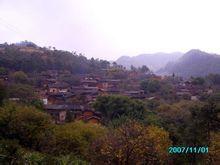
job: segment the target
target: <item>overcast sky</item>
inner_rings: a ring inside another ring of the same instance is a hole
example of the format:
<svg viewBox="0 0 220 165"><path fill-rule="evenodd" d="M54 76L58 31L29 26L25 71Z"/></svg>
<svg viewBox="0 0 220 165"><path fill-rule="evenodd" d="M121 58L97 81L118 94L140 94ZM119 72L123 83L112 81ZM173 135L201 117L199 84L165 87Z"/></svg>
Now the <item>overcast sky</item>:
<svg viewBox="0 0 220 165"><path fill-rule="evenodd" d="M6 42L11 43L26 40L32 41L41 46L54 46L59 49L81 52L86 56L111 60L115 60L122 55L128 55L133 56L141 53L166 52L180 51L185 52L193 48L199 49L210 52L220 53L220 0L0 0L0 43Z"/></svg>

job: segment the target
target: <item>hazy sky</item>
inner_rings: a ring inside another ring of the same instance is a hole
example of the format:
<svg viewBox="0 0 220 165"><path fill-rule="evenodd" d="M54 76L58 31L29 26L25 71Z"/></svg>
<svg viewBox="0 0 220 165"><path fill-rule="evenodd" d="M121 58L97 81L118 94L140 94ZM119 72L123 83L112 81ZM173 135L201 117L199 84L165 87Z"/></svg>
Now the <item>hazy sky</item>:
<svg viewBox="0 0 220 165"><path fill-rule="evenodd" d="M41 46L54 46L59 49L81 52L90 58L91 57L113 60L117 59L120 55L136 55L142 53L149 53L162 51L167 52L180 51L184 52L194 48L210 52L220 53L220 0L0 0L0 43L7 42L11 43L23 40L30 40Z"/></svg>

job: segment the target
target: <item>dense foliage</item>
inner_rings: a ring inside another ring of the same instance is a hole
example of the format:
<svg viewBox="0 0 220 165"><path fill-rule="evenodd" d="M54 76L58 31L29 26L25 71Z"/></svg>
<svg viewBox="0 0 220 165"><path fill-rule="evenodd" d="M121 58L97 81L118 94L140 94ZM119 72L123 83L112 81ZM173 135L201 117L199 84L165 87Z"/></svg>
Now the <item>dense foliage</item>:
<svg viewBox="0 0 220 165"><path fill-rule="evenodd" d="M123 116L128 118L130 119L143 120L145 110L143 102L142 102L139 100L134 100L129 98L129 97L117 95L112 95L108 96L104 96L98 97L94 105L94 108L98 111L99 111L104 115L107 120L107 122L114 120L116 120Z"/></svg>
<svg viewBox="0 0 220 165"><path fill-rule="evenodd" d="M4 47L4 51L0 51L0 59L1 63L0 66L11 70L29 72L38 72L48 70L68 70L73 73L88 73L96 71L107 68L109 66L109 62L103 60L93 59L89 60L81 54L77 55L76 53L67 52L67 51L56 50L56 49L52 50L45 48L40 48L36 46L34 46L24 47L23 50L20 46L12 45L14 44L10 45L5 44L3 47Z"/></svg>
<svg viewBox="0 0 220 165"><path fill-rule="evenodd" d="M130 165L137 164L148 164L163 163L168 162L168 158L167 147L171 146L171 142L169 139L169 134L164 130L157 127L152 126L146 127L134 121L130 121L114 130L109 131L106 135L100 138L93 142L91 149L91 162L94 164L126 164Z"/></svg>

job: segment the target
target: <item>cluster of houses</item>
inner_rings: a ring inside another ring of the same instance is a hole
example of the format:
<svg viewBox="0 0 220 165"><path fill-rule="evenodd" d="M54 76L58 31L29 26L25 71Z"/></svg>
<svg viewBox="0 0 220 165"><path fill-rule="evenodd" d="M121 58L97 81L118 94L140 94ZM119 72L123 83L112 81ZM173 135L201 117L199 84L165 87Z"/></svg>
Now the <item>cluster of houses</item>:
<svg viewBox="0 0 220 165"><path fill-rule="evenodd" d="M111 78L103 74L98 74L96 75L92 74L88 75L84 74L79 76L79 81L78 85L74 85L66 82L59 78L60 75L67 77L72 75L68 72L60 72L51 70L40 74L41 81L40 87L37 87L36 90L37 94L44 104L44 108L46 112L50 114L53 118L55 123L59 124L64 123L68 120L80 120L91 123L95 123L97 124L102 123L102 118L101 114L93 109L92 106L98 96L113 94L118 94L130 97L136 99L146 100L161 99L160 93L147 94L142 90L140 88L140 81L144 78L149 78L154 79L160 81L169 81L167 80L173 77L165 77L153 75L154 74L148 75L138 75L129 71L126 78ZM204 86L195 85L189 80L185 81L180 79L174 81L170 81L170 85L172 86L174 90L172 93L174 96L182 99L195 100L193 101L199 100L201 95L205 93L210 94L214 92L211 88L204 89ZM0 78L1 81L8 81L8 75L1 75ZM20 98L10 98L10 100L14 100L16 101ZM130 86L127 88L122 87L125 84Z"/></svg>
<svg viewBox="0 0 220 165"><path fill-rule="evenodd" d="M183 99L185 99L195 101L199 100L202 95L207 94L211 94L213 93L213 89L211 87L207 88L203 88L205 87L201 85L195 85L189 80L187 80L185 81L182 80L180 81L179 82L174 84L175 91L175 95L180 98Z"/></svg>
<svg viewBox="0 0 220 165"><path fill-rule="evenodd" d="M92 109L92 104L98 96L102 95L111 94L119 94L127 96L138 99L145 98L144 91L139 89L135 90L131 90L127 91L120 88L120 84L122 83L123 79L116 79L104 78L100 76L88 75L82 75L80 79L80 85L71 85L67 83L57 80L58 73L54 71L55 72L49 72L45 74L43 79L42 88L38 92L38 94L43 101L45 110L53 116L55 123L64 123L71 114L71 119L78 120L82 120L86 122L98 123L102 122L101 114Z"/></svg>

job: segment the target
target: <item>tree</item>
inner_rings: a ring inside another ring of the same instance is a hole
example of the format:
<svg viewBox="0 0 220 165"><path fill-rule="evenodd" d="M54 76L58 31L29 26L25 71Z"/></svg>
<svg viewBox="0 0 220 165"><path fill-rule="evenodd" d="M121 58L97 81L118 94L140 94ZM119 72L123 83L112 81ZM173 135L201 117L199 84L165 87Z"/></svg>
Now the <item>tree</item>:
<svg viewBox="0 0 220 165"><path fill-rule="evenodd" d="M150 71L150 69L145 65L143 65L140 69L142 73L146 73Z"/></svg>
<svg viewBox="0 0 220 165"><path fill-rule="evenodd" d="M14 72L11 76L11 77L15 83L27 83L28 81L28 76L22 71L16 71L18 72Z"/></svg>
<svg viewBox="0 0 220 165"><path fill-rule="evenodd" d="M197 85L204 85L205 81L205 79L201 77L195 77L197 78L192 78L192 84Z"/></svg>
<svg viewBox="0 0 220 165"><path fill-rule="evenodd" d="M144 80L140 83L141 89L145 91L145 93L154 93L158 91L159 91L159 90L161 86L159 81L150 79L151 80Z"/></svg>
<svg viewBox="0 0 220 165"><path fill-rule="evenodd" d="M143 120L143 115L145 111L144 103L139 100L135 100L125 96L115 95L108 95L106 96L101 96L96 99L96 101L93 106L96 110L101 112L106 119L107 122L111 120L119 118L121 116L126 116L130 118L130 119Z"/></svg>
<svg viewBox="0 0 220 165"><path fill-rule="evenodd" d="M147 100L146 103L147 108L151 110L155 110L160 104L161 103L157 100L153 100L155 99L151 100Z"/></svg>
<svg viewBox="0 0 220 165"><path fill-rule="evenodd" d="M202 109L196 111L192 111L194 119L195 118L195 116L198 121L202 126L203 128L201 129L205 132L204 135L206 137L205 142L206 145L210 145L211 141L211 132L214 131L219 131L220 127L220 115L219 117L220 111L220 107L217 107L215 103L211 101L207 103L201 108Z"/></svg>
<svg viewBox="0 0 220 165"><path fill-rule="evenodd" d="M50 116L32 107L28 106L22 106L17 104L7 103L9 104L3 106L0 110L0 137L2 138L14 140L18 140L20 145L21 145L28 148L39 150L43 150L47 145L48 144L52 134L52 122Z"/></svg>
<svg viewBox="0 0 220 165"><path fill-rule="evenodd" d="M182 101L171 105L167 104L160 105L155 111L162 121L163 127L170 133L170 137L173 142L173 145L178 146L210 146L211 142L212 134L219 131L219 111L218 107L214 104L210 102L211 103L194 102L186 101ZM174 156L174 163L177 164L183 163L190 164L196 164L204 162L206 159L206 155L192 154L190 155L182 155Z"/></svg>
<svg viewBox="0 0 220 165"><path fill-rule="evenodd" d="M84 160L83 160L79 158L74 155L67 155L63 156L57 157L55 163L61 165L89 165L89 163ZM49 161L48 163L50 163Z"/></svg>
<svg viewBox="0 0 220 165"><path fill-rule="evenodd" d="M220 132L215 132L211 133L211 142L209 148L209 153L208 158L207 158L209 163L212 164L218 164L219 161L220 163L220 156L219 158L220 150Z"/></svg>
<svg viewBox="0 0 220 165"><path fill-rule="evenodd" d="M42 111L44 110L44 106L43 108L44 104L43 106L43 101L42 101L38 99L35 99L31 101L30 104L32 106Z"/></svg>
<svg viewBox="0 0 220 165"><path fill-rule="evenodd" d="M90 155L90 159L93 164L124 164L128 165L139 164L158 164L166 162L168 158L167 148L171 145L171 141L169 139L169 135L167 132L160 128L152 126L150 127L146 127L134 121L129 121L131 122L126 123L118 128L109 132L104 136L98 139L92 143L90 150L91 154Z"/></svg>
<svg viewBox="0 0 220 165"><path fill-rule="evenodd" d="M7 71L4 67L0 67L0 75L6 75L7 73Z"/></svg>
<svg viewBox="0 0 220 165"><path fill-rule="evenodd" d="M34 98L35 98L34 90L32 86L24 84L12 84L8 86L7 90L8 92L8 96L12 98L19 98L23 101L26 102L33 99Z"/></svg>
<svg viewBox="0 0 220 165"><path fill-rule="evenodd" d="M21 156L22 156L21 152L22 148L18 143L18 141L16 140L1 139L0 142L0 164L23 164Z"/></svg>
<svg viewBox="0 0 220 165"><path fill-rule="evenodd" d="M137 71L137 68L135 66L131 65L130 67L131 71Z"/></svg>
<svg viewBox="0 0 220 165"><path fill-rule="evenodd" d="M56 126L55 133L55 143L51 150L52 153L57 155L64 154L72 154L85 157L87 153L88 147L92 141L101 136L105 131L105 129L101 126L87 123L79 122L71 122L73 123L68 123L64 125L60 125Z"/></svg>
<svg viewBox="0 0 220 165"><path fill-rule="evenodd" d="M3 101L7 94L6 93L6 88L4 84L2 84L4 83L0 81L0 107L2 105Z"/></svg>

